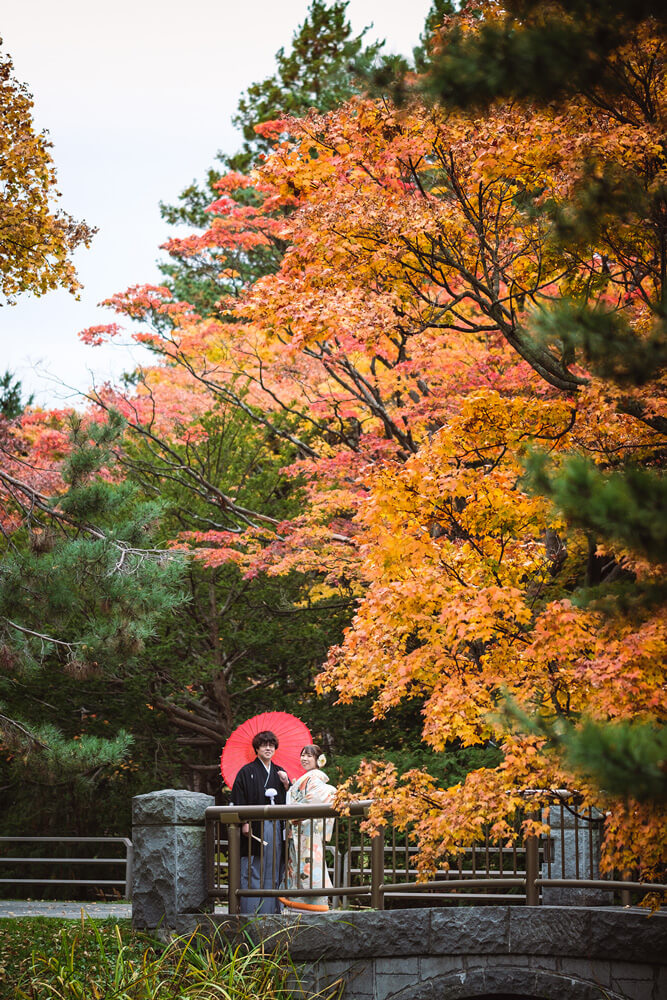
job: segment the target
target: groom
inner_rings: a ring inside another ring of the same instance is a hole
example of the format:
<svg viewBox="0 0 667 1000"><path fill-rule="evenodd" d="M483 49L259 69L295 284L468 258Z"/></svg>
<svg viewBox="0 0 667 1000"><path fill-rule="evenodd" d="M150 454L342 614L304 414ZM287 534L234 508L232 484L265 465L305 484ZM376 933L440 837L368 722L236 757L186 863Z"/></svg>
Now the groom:
<svg viewBox="0 0 667 1000"><path fill-rule="evenodd" d="M276 735L271 731L261 731L252 738L252 745L257 759L245 765L238 771L231 792L231 804L238 806L251 805L285 804L286 791L291 782L285 770L272 761L279 744ZM283 824L279 821L256 821L251 824L245 822L241 828L241 888L278 888L282 877L283 859ZM240 897L240 913L245 914L255 913L264 914L281 912L278 897Z"/></svg>

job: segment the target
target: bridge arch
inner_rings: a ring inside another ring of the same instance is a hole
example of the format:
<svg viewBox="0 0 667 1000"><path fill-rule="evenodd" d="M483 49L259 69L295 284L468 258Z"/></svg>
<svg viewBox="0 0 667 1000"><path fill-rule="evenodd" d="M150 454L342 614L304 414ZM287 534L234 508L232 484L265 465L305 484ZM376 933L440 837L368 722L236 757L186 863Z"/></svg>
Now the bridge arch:
<svg viewBox="0 0 667 1000"><path fill-rule="evenodd" d="M628 1000L624 996L598 983L584 980L578 977L542 970L534 970L518 964L514 966L504 966L494 969L493 965L439 976L403 989L398 992L385 994L385 1000L547 1000L607 1000Z"/></svg>

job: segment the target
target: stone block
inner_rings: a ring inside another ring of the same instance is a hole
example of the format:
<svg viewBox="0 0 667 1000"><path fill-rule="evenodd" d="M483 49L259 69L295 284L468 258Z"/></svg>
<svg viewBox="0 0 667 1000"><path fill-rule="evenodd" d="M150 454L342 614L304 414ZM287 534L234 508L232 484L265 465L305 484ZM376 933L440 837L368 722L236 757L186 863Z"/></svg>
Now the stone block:
<svg viewBox="0 0 667 1000"><path fill-rule="evenodd" d="M327 977L326 982L332 983L341 977L345 979L347 985L344 994L345 1000L375 1000L374 964L371 960L367 962L357 962L353 964L345 963L348 969L337 968L335 972L330 970L330 963L323 963Z"/></svg>
<svg viewBox="0 0 667 1000"><path fill-rule="evenodd" d="M197 793L169 789L133 798L133 924L141 928L175 928L179 921L179 915L212 911L214 902L207 895L205 873L205 844L204 809L214 802L213 797Z"/></svg>
<svg viewBox="0 0 667 1000"><path fill-rule="evenodd" d="M419 980L427 980L440 976L463 971L465 967L466 958L461 955L436 955L434 956L425 956L420 958L419 969Z"/></svg>
<svg viewBox="0 0 667 1000"><path fill-rule="evenodd" d="M453 992L448 988L444 991L442 986L443 978L436 978L411 984L384 1000L451 1000L459 994ZM466 976L463 971L459 976ZM345 1000L349 1000L346 995Z"/></svg>
<svg viewBox="0 0 667 1000"><path fill-rule="evenodd" d="M532 997L541 996L536 990L538 977L538 972L527 964L521 965L512 965L500 966L490 962L484 972L484 991L489 994L512 994L523 995Z"/></svg>
<svg viewBox="0 0 667 1000"><path fill-rule="evenodd" d="M412 982L419 978L419 957L415 955L402 957L383 957L375 959L375 964L376 975L409 975Z"/></svg>
<svg viewBox="0 0 667 1000"><path fill-rule="evenodd" d="M512 953L532 955L550 954L565 955L588 955L588 943L591 911L582 908L568 907L517 907L510 910L509 925L508 950Z"/></svg>
<svg viewBox="0 0 667 1000"><path fill-rule="evenodd" d="M316 963L319 971L320 980L332 981L348 975L351 970L350 962L343 960L335 960L333 961L323 960ZM360 963L357 972L361 974L368 965L373 963Z"/></svg>
<svg viewBox="0 0 667 1000"><path fill-rule="evenodd" d="M557 956L540 955L536 957L530 956L530 959L527 955L525 960L531 960L536 968L542 971L552 972L553 971L559 971L561 967L561 959Z"/></svg>
<svg viewBox="0 0 667 1000"><path fill-rule="evenodd" d="M419 978L419 960L416 956L410 960L404 958L395 960L388 959L378 960L375 964L374 996L376 1000L385 1000L396 995L400 991L411 986L414 987ZM379 965L382 960L382 969ZM390 965L395 961L395 966Z"/></svg>
<svg viewBox="0 0 667 1000"><path fill-rule="evenodd" d="M600 959L606 958L614 961L653 964L667 964L667 912L662 911L652 914L647 911L634 910L630 911L618 908L589 910L589 927L585 954Z"/></svg>
<svg viewBox="0 0 667 1000"><path fill-rule="evenodd" d="M293 934L290 945L290 952L295 959L311 959L315 956L329 959L348 957L352 960L369 957L412 955L421 953L429 934L430 910L397 910L376 912L366 911L358 913L337 911L301 919L298 923L292 923Z"/></svg>
<svg viewBox="0 0 667 1000"><path fill-rule="evenodd" d="M430 939L422 944L421 951L430 954L465 954L469 953L498 954L508 952L509 930L509 915L510 907L495 906L463 907L432 910Z"/></svg>
<svg viewBox="0 0 667 1000"><path fill-rule="evenodd" d="M654 995L652 1000L663 1000L667 995L667 966L663 966L656 971L654 989Z"/></svg>
<svg viewBox="0 0 667 1000"><path fill-rule="evenodd" d="M653 977L640 979L613 979L612 984L612 990L626 1000L654 1000L654 984Z"/></svg>
<svg viewBox="0 0 667 1000"><path fill-rule="evenodd" d="M614 993L595 984L590 983L575 976L569 976L561 973L536 971L533 986L533 996L550 1000L624 1000Z"/></svg>
<svg viewBox="0 0 667 1000"><path fill-rule="evenodd" d="M166 789L133 797L132 804L132 825L203 825L205 821L205 809L215 804L214 797L206 794L187 790Z"/></svg>
<svg viewBox="0 0 667 1000"><path fill-rule="evenodd" d="M548 954L552 955L617 960L655 961L657 956L667 956L667 913L648 914L616 908L540 907L511 908L509 944L511 952L537 955Z"/></svg>
<svg viewBox="0 0 667 1000"><path fill-rule="evenodd" d="M565 976L573 976L590 982L604 988L611 985L612 974L610 961L584 958L574 958L568 956L561 958L559 971ZM544 959L540 958L540 966L543 966Z"/></svg>
<svg viewBox="0 0 667 1000"><path fill-rule="evenodd" d="M535 969L542 964L542 957L536 958L531 955L513 954L486 956L484 964L496 968L517 968L515 969L528 968ZM478 956L470 956L467 963L469 969L481 965Z"/></svg>
<svg viewBox="0 0 667 1000"><path fill-rule="evenodd" d="M542 878L567 878L600 879L600 864L601 826L597 823L576 817L568 809L552 806L550 810L551 839L553 850L553 856L550 868L546 863L542 867ZM562 888L546 886L541 890L544 905L571 905L586 906L609 905L613 902L612 893L598 889L572 887Z"/></svg>

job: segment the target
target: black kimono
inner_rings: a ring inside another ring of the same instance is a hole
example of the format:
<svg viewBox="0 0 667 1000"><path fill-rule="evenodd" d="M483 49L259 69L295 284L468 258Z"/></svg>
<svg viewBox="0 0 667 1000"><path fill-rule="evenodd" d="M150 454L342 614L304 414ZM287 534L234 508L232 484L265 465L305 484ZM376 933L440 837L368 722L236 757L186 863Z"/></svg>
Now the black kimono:
<svg viewBox="0 0 667 1000"><path fill-rule="evenodd" d="M253 836L250 840L250 859L248 855L248 837L241 834L241 888L279 888L282 877L284 855L283 834L284 823L278 821L253 821L251 828ZM231 804L236 805L270 805L272 801L266 794L266 788L273 788L277 792L272 804L286 804L286 790L276 772L282 767L271 762L269 772L258 758L239 769L231 791ZM265 897L241 897L240 907L241 913L280 913L279 898Z"/></svg>

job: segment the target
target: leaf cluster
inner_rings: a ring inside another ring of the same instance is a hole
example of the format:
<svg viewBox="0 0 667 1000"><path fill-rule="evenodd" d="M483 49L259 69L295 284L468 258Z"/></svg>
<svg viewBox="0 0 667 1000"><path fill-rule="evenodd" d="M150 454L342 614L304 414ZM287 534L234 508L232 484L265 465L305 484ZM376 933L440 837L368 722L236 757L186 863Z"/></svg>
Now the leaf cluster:
<svg viewBox="0 0 667 1000"><path fill-rule="evenodd" d="M46 134L35 132L32 117L32 99L25 85L14 79L12 59L0 51L0 217L2 221L0 232L0 303L14 303L16 296L27 292L39 295L62 286L75 295L79 286L71 256L79 245L88 246L95 231L57 208L56 174Z"/></svg>

